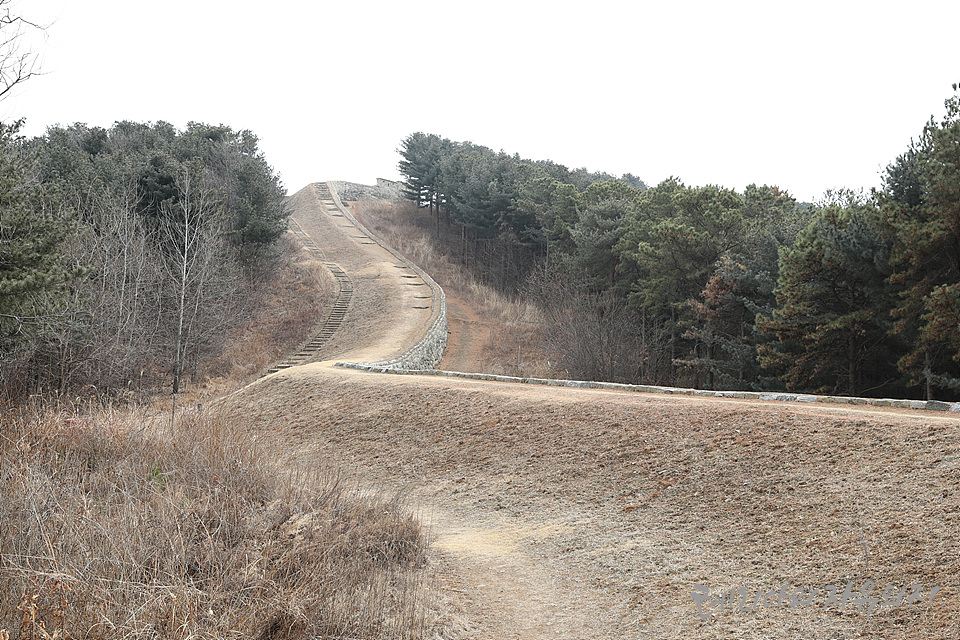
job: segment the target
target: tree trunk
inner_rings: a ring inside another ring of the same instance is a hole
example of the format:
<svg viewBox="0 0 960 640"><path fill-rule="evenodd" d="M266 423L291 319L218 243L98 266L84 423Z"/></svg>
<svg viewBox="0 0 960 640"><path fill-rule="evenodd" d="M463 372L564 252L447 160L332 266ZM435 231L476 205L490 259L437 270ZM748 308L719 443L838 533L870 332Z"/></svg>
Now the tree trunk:
<svg viewBox="0 0 960 640"><path fill-rule="evenodd" d="M163 209L164 219L162 226L163 256L169 294L169 344L172 369L173 393L179 393L190 362L197 362L222 336L224 326L229 323L234 299L234 274L223 243L221 209L202 185L196 185L199 179L187 174L177 183L178 195L177 202Z"/></svg>

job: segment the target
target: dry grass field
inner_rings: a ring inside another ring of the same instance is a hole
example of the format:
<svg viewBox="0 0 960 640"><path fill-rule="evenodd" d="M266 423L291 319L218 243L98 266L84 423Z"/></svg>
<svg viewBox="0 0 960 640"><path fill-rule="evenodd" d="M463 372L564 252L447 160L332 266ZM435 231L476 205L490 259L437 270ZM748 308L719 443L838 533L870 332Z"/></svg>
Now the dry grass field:
<svg viewBox="0 0 960 640"><path fill-rule="evenodd" d="M322 637L421 638L425 628L425 598L431 597L424 569L428 539L396 494L361 492L321 462L280 468L273 464L280 454L272 443L253 437L247 427L195 409L158 413L135 409L5 409L0 420L0 630L12 638L309 638Z"/></svg>

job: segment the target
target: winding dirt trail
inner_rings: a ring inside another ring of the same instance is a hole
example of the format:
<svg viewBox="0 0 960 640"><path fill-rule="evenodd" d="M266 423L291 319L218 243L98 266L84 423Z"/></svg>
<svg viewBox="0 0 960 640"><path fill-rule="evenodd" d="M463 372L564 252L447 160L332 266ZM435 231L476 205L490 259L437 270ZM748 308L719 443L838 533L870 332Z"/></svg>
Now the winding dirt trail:
<svg viewBox="0 0 960 640"><path fill-rule="evenodd" d="M405 489L434 533L434 564L442 584L448 623L444 638L763 638L960 638L960 540L960 419L950 415L880 408L790 404L522 385L450 378L379 375L331 367L332 359L379 359L403 348L424 320L390 260L340 225L306 188L293 198L295 220L354 280L356 303L320 361L270 375L231 397L226 408L285 445L292 461L334 460L358 481ZM942 587L934 602L891 608L877 614L840 612L820 605L717 614L703 622L690 595L695 583L718 590L741 586L754 590L788 583L809 588L866 576L884 586L914 581ZM470 367L471 337L453 335L444 366ZM452 313L467 327L477 311L455 305Z"/></svg>
<svg viewBox="0 0 960 640"><path fill-rule="evenodd" d="M303 231L314 240L326 259L335 262L349 277L353 284L353 294L345 316L339 328L316 356L316 360L343 360L362 362L386 359L399 353L415 341L430 317L429 289L392 255L374 242L339 212L335 205L323 201L316 185L310 185L291 197L289 203L293 218Z"/></svg>
<svg viewBox="0 0 960 640"><path fill-rule="evenodd" d="M528 556L522 551L513 532L485 521L476 514L450 511L443 501L417 490L418 506L433 537L436 563L450 608L458 613L454 628L471 638L562 638L607 637L597 625L605 610L597 602L597 594L587 593L568 577L549 572L547 559ZM323 364L312 371L337 379L343 370L326 368L335 360L366 361L386 359L410 345L429 319L429 310L421 310L423 293L408 286L407 274L392 255L372 243L349 221L337 215L336 209L323 202L315 186L306 187L291 198L292 217L315 242L328 260L333 260L350 276L354 289L352 303L339 330L319 354ZM485 338L472 328L480 325L478 313L460 298L447 298L452 339L443 365L453 370L477 371L478 341ZM294 458L312 457L316 453L309 444L299 443ZM380 478L385 481L406 484L402 478ZM285 375L303 375L307 372L299 368Z"/></svg>

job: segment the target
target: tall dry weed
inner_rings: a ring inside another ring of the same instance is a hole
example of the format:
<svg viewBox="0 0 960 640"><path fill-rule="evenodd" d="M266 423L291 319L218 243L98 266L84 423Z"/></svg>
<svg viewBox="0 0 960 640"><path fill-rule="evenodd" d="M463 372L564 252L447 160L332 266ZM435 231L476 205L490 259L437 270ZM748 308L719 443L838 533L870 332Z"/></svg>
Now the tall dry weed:
<svg viewBox="0 0 960 640"><path fill-rule="evenodd" d="M402 500L394 496L364 495L346 486L334 472L316 467L283 474L271 464L279 455L238 426L202 411L186 410L160 416L128 408L85 411L4 407L0 424L0 631L15 639L164 637L169 638L292 638L309 637L420 638L425 630L424 536L417 521L406 514Z"/></svg>

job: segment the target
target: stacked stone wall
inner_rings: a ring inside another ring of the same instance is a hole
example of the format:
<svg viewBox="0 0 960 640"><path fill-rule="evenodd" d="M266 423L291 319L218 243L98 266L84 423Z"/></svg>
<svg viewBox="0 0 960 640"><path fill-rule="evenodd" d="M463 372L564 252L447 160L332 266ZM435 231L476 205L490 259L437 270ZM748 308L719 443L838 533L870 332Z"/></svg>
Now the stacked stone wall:
<svg viewBox="0 0 960 640"><path fill-rule="evenodd" d="M402 199L402 183L384 179L377 179L377 185L365 185L357 183L342 181L331 181L327 183L332 189L336 191L342 200L354 201L366 198L381 199L395 201Z"/></svg>
<svg viewBox="0 0 960 640"><path fill-rule="evenodd" d="M413 370L395 367L383 367L376 363L337 363L338 366L384 373L416 375L424 375L563 387L600 389L644 393L653 393L702 397L714 397L789 402L866 405L881 407L892 407L960 413L960 403L952 403L933 401L847 397L804 394L747 392L741 391L719 391L647 385L523 377L435 370Z"/></svg>

